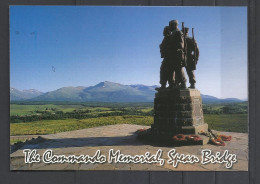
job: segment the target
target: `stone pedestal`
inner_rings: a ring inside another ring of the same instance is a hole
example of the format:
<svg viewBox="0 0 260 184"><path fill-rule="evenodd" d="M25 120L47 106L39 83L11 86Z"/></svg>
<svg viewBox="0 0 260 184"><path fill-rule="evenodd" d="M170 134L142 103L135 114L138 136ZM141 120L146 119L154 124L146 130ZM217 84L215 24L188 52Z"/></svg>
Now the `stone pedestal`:
<svg viewBox="0 0 260 184"><path fill-rule="evenodd" d="M171 137L177 134L197 134L202 131L208 132L208 125L204 121L202 106L202 101L199 90L193 89L181 89L176 88L172 89L161 89L155 94L154 105L154 123L151 127L151 133L156 137ZM202 142L207 142L206 140Z"/></svg>

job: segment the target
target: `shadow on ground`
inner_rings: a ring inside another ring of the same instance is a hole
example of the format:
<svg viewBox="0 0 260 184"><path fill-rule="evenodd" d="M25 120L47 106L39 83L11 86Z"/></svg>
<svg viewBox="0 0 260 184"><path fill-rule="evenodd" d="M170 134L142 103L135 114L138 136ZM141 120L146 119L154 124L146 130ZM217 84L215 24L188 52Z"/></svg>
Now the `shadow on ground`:
<svg viewBox="0 0 260 184"><path fill-rule="evenodd" d="M106 146L110 146L131 145L142 145L145 143L137 139L137 135L135 134L134 134L129 136L108 137L96 137L76 138L67 138L51 139L45 138L45 136L41 137L40 135L38 138L29 140L23 143L19 143L14 145L10 148L12 153L19 149L40 149L57 148L78 147L87 147Z"/></svg>

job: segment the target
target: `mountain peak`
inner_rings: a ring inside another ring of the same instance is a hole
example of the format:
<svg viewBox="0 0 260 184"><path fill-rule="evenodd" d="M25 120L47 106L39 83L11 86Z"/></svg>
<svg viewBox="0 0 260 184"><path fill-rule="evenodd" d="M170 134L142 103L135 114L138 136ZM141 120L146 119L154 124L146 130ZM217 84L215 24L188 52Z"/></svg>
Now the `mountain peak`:
<svg viewBox="0 0 260 184"><path fill-rule="evenodd" d="M113 86L119 86L123 84L121 84L108 81L103 81L105 82L101 82L94 86L96 87L100 87Z"/></svg>
<svg viewBox="0 0 260 184"><path fill-rule="evenodd" d="M10 99L13 100L24 100L33 98L43 94L43 93L39 91L34 89L24 90L21 91L15 88L12 88L11 86L10 91Z"/></svg>

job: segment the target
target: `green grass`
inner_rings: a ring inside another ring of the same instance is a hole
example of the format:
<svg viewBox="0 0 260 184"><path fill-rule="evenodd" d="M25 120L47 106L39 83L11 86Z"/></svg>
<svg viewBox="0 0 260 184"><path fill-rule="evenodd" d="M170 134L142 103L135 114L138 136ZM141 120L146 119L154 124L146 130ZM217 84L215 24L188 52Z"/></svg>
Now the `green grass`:
<svg viewBox="0 0 260 184"><path fill-rule="evenodd" d="M36 114L35 110L36 112L37 110L41 111L46 110L47 107L49 109L52 108L60 109L60 106L58 105L49 104L43 105L23 105L15 104L11 104L10 107L10 115L27 115Z"/></svg>
<svg viewBox="0 0 260 184"><path fill-rule="evenodd" d="M153 116L139 116L130 115L126 116L114 116L94 118L84 119L79 120L77 119L53 120L49 120L39 121L24 123L10 123L10 135L25 135L44 134L48 134L69 131L87 128L102 126L106 125L121 124L130 124L145 125L150 126L153 122ZM246 114L231 114L229 115L225 114L223 115L205 115L205 122L209 123L209 128L220 131L239 132L246 133L248 128L248 122Z"/></svg>
<svg viewBox="0 0 260 184"><path fill-rule="evenodd" d="M48 120L31 122L27 123L11 123L10 126L10 135L27 135L44 134L48 134L62 132L75 130L94 127L107 125L120 124L128 124L147 125L151 125L153 121L153 117L149 116L112 116L108 117L92 118L79 120L77 119L53 120Z"/></svg>
<svg viewBox="0 0 260 184"><path fill-rule="evenodd" d="M154 109L152 108L144 108L139 110L143 111L141 112L146 112L146 113L151 111L152 110Z"/></svg>
<svg viewBox="0 0 260 184"><path fill-rule="evenodd" d="M18 116L25 115L31 115L36 114L36 111L46 111L44 110L48 109L48 111L53 111L50 109L54 109L58 111L63 111L64 113L69 112L71 112L75 110L89 110L92 112L99 112L110 111L111 109L112 108L104 107L88 107L78 104L80 105L57 105L51 104L39 105L35 105L11 104L10 107L10 114L11 116L16 115L20 115Z"/></svg>
<svg viewBox="0 0 260 184"><path fill-rule="evenodd" d="M208 123L210 129L219 130L219 131L236 132L247 133L248 131L248 115L246 114L224 114L218 115L212 114L208 114L203 116L206 123Z"/></svg>
<svg viewBox="0 0 260 184"><path fill-rule="evenodd" d="M126 115L124 116L112 116L95 118L83 119L74 119L52 120L46 120L29 122L21 123L10 123L11 129L10 128L11 135L23 135L46 134L68 131L100 126L126 123L127 124L131 124L146 125L150 126L153 122L153 117L144 115L140 116L134 115ZM95 103L86 104L49 104L43 103L45 104L11 104L10 108L10 112L11 116L14 115L22 116L27 115L32 115L37 113L37 111L47 111L51 112L60 111L66 112L90 110L89 114L96 115L106 113L121 112L126 110L130 112L135 111L140 111L145 113L149 112L154 109L152 103L146 104L148 105L142 104L125 104L118 106L121 104L116 104L113 106L110 104L106 104L106 106L97 106L100 105ZM205 122L209 124L209 128L216 130L223 131L248 133L248 114L204 114ZM219 110L226 105L233 105L231 104L213 104L207 105L210 109L215 110ZM243 103L239 104L232 104L241 107L247 106L247 103Z"/></svg>

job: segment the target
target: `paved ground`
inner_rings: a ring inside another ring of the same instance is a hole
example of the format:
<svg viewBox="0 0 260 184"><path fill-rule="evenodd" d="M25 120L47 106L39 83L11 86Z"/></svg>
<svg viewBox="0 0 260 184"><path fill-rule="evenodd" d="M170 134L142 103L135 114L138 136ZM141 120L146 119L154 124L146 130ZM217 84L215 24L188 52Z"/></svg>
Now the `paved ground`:
<svg viewBox="0 0 260 184"><path fill-rule="evenodd" d="M41 136L46 140L42 141L30 141L14 152L10 156L10 169L13 170L161 170L204 171L243 171L248 170L248 134L240 133L222 132L223 135L232 135L232 142L226 142L226 146L204 145L173 147L162 147L146 144L136 139L136 134L133 133L140 128L150 128L145 126L122 124L124 125L113 125L86 129L47 135ZM66 163L60 164L45 164L44 162L27 164L25 163L23 149L37 149L37 152L41 155L48 149L52 149L55 155L88 155L93 156L97 150L101 150L101 153L107 157L110 149L119 150L124 154L133 156L138 155L144 155L147 151L154 155L160 148L163 152L162 158L166 160L163 166L155 163L151 164L119 163L109 163L107 162L102 164L98 163L94 164L89 163L73 164ZM225 163L221 164L217 163L202 164L200 163L186 164L180 163L176 168L167 163L168 157L167 152L172 149L176 149L176 152L187 155L194 155L201 158L201 150L206 149L212 150L212 153L220 152L221 154L226 150L233 154L236 154L238 160L231 169L225 168Z"/></svg>

